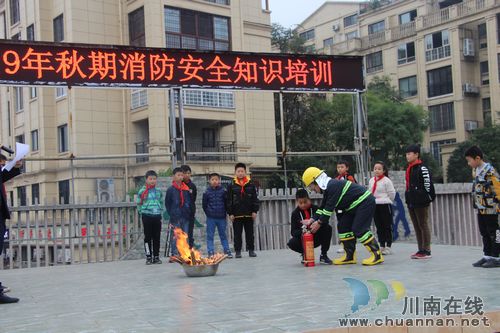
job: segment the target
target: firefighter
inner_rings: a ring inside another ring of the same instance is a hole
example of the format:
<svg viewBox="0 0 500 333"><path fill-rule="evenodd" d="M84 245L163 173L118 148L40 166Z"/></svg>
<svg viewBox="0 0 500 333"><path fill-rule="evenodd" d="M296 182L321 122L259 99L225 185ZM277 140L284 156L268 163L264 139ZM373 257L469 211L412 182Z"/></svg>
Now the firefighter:
<svg viewBox="0 0 500 333"><path fill-rule="evenodd" d="M382 263L384 260L377 242L373 234L371 233L370 228L376 205L374 196L362 186L345 180L338 180L330 178L324 171L316 167L309 167L303 173L302 180L306 188L317 193L323 193L323 199L319 208L315 213L313 217L315 221L311 226L311 229L319 229L320 224L328 224L330 218L335 210L342 210L342 216L337 226L340 240L345 250L343 257L334 260L334 264L338 265L351 264L356 264L356 240L360 241L370 253L370 257L362 261L362 265L376 265Z"/></svg>

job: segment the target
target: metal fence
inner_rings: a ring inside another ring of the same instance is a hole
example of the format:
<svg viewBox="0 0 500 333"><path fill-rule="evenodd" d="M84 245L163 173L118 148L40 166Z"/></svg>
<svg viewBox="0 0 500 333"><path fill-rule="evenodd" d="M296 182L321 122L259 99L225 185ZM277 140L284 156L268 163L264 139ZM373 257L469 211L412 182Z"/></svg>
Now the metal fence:
<svg viewBox="0 0 500 333"><path fill-rule="evenodd" d="M12 218L8 223L9 234L3 262L0 259L0 268L18 268L87 263L118 260L124 257L128 251L134 250L141 252L143 248L137 242L142 242L142 229L134 202L130 198L127 202L111 203L80 203L64 205L40 205L12 208ZM481 246L481 240L477 226L475 212L471 206L470 184L445 184L436 186L437 197L430 210L430 221L432 225L433 243L468 246ZM273 189L260 192L261 207L255 223L255 249L260 250L285 249L290 236L290 215L295 206L295 189ZM195 235L204 248L206 234L205 233L203 213L199 211L198 216L201 223ZM234 238L232 226L228 223L228 237L231 244ZM337 234L335 228L332 243L337 244ZM312 197L315 203L319 202L321 196L317 195ZM332 225L336 225L333 217Z"/></svg>

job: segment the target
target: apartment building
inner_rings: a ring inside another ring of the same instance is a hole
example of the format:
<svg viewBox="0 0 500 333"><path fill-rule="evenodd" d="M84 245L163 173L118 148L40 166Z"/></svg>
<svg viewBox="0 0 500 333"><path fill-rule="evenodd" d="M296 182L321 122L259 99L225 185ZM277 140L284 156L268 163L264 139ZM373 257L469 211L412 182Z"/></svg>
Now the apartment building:
<svg viewBox="0 0 500 333"><path fill-rule="evenodd" d="M56 198L67 204L74 193L74 198L122 199L129 189L134 188L134 179L143 175L148 169L165 170L172 166L171 157L159 156L170 152L169 114L169 97L167 89L118 89L23 87L1 86L0 91L0 141L14 147L16 142L28 143L32 149L28 157L39 160L26 162L24 174L16 178L8 188L12 203L22 204ZM204 50L270 52L270 11L258 0L38 0L30 1L0 0L0 38L43 41L177 48ZM227 152L276 153L273 94L269 92L252 92L184 89L182 93L185 120L186 148L187 152ZM234 157L198 156L186 160L197 174L212 172L233 174ZM242 157L237 160L248 163L251 168L276 168L276 157ZM155 157L78 160L56 160L70 157L123 155L147 152Z"/></svg>
<svg viewBox="0 0 500 333"><path fill-rule="evenodd" d="M500 86L499 82L500 40L500 1L496 0L439 0L393 1L382 0L361 3L328 1L302 22L297 29L309 46L317 51L328 54L365 56L366 81L370 82L375 76L389 76L393 85L399 89L401 96L429 111L430 125L424 140L424 147L430 151L446 172L447 161L456 144L466 140L472 131L489 123L500 123Z"/></svg>

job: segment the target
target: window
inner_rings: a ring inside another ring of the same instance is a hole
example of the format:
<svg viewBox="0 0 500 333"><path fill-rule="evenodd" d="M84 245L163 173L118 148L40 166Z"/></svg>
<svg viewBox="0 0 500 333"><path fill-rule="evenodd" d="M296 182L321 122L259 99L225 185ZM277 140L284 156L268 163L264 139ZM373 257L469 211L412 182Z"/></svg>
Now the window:
<svg viewBox="0 0 500 333"><path fill-rule="evenodd" d="M414 41L409 43L403 44L398 47L398 64L402 64L409 63L415 61L415 45Z"/></svg>
<svg viewBox="0 0 500 333"><path fill-rule="evenodd" d="M13 25L19 22L20 20L20 13L19 0L10 0L10 24Z"/></svg>
<svg viewBox="0 0 500 333"><path fill-rule="evenodd" d="M62 204L69 204L70 190L70 186L69 180L65 180L63 181L59 181L58 183L58 187L59 203Z"/></svg>
<svg viewBox="0 0 500 333"><path fill-rule="evenodd" d="M384 31L385 29L385 21L382 21L368 25L368 34L372 34Z"/></svg>
<svg viewBox="0 0 500 333"><path fill-rule="evenodd" d="M131 110L135 109L148 105L147 93L147 89L132 89L131 92Z"/></svg>
<svg viewBox="0 0 500 333"><path fill-rule="evenodd" d="M61 14L53 20L53 27L54 41L56 42L60 42L64 40L64 23L63 14Z"/></svg>
<svg viewBox="0 0 500 333"><path fill-rule="evenodd" d="M429 106L430 120L430 132L433 133L447 131L455 129L455 125L454 112L453 102L449 102L451 103L447 103L431 106Z"/></svg>
<svg viewBox="0 0 500 333"><path fill-rule="evenodd" d="M497 44L500 44L500 13L499 13L497 14L496 15L496 20L497 36Z"/></svg>
<svg viewBox="0 0 500 333"><path fill-rule="evenodd" d="M499 79L499 83L500 81L500 54L497 54L497 65L498 71L497 75Z"/></svg>
<svg viewBox="0 0 500 333"><path fill-rule="evenodd" d="M306 31L299 34L300 38L301 38L306 41L311 40L315 38L315 33L314 29L313 29Z"/></svg>
<svg viewBox="0 0 500 333"><path fill-rule="evenodd" d="M484 62L480 62L480 74L481 84L484 85L488 85L489 83L489 70L488 61L482 61Z"/></svg>
<svg viewBox="0 0 500 333"><path fill-rule="evenodd" d="M441 146L444 145L449 144L456 143L456 139L447 139L449 140L432 141L430 142L431 146L431 153L433 157L439 164L440 165L442 165Z"/></svg>
<svg viewBox="0 0 500 333"><path fill-rule="evenodd" d="M417 77L415 76L410 76L412 77L408 77L400 79L399 80L399 89L400 95L402 98L406 98L414 96L418 95L417 94Z"/></svg>
<svg viewBox="0 0 500 333"><path fill-rule="evenodd" d="M482 101L482 107L484 123L485 126L489 126L492 124L491 105L491 100L488 96L488 98L483 98Z"/></svg>
<svg viewBox="0 0 500 333"><path fill-rule="evenodd" d="M225 5L229 6L230 4L230 0L203 0L205 1L213 3Z"/></svg>
<svg viewBox="0 0 500 333"><path fill-rule="evenodd" d="M145 29L144 8L142 7L128 14L129 36L129 41L130 45L135 46L142 47L146 45L145 40Z"/></svg>
<svg viewBox="0 0 500 333"><path fill-rule="evenodd" d="M20 40L21 38L21 37L20 33L15 33L17 34L12 35L11 39L14 40Z"/></svg>
<svg viewBox="0 0 500 333"><path fill-rule="evenodd" d="M451 66L447 66L433 70L427 71L428 96L429 98L442 95L453 93L453 88L452 73Z"/></svg>
<svg viewBox="0 0 500 333"><path fill-rule="evenodd" d="M366 67L367 73L370 73L381 70L383 69L382 52L383 51L379 51L374 53L366 55Z"/></svg>
<svg viewBox="0 0 500 333"><path fill-rule="evenodd" d="M24 108L23 92L23 88L21 87L14 87L13 91L14 91L15 110L17 112L22 112Z"/></svg>
<svg viewBox="0 0 500 333"><path fill-rule="evenodd" d="M204 50L218 50L225 51L230 50L230 25L229 18L205 13L169 7L165 7L164 11L166 40L166 46L170 48L178 48Z"/></svg>
<svg viewBox="0 0 500 333"><path fill-rule="evenodd" d="M38 151L39 149L39 145L38 130L35 130L31 131L31 147L32 151Z"/></svg>
<svg viewBox="0 0 500 333"><path fill-rule="evenodd" d="M442 31L431 34L425 36L425 49L426 61L432 61L451 56L450 55L449 34L447 29Z"/></svg>
<svg viewBox="0 0 500 333"><path fill-rule="evenodd" d="M203 128L202 131L203 138L202 139L202 146L206 148L212 148L216 147L216 130L212 128Z"/></svg>
<svg viewBox="0 0 500 333"><path fill-rule="evenodd" d="M347 27L357 24L358 20L358 16L359 15L355 14L344 18L344 28Z"/></svg>
<svg viewBox="0 0 500 333"><path fill-rule="evenodd" d="M67 96L67 87L56 87L55 94L56 99L62 98L66 96Z"/></svg>
<svg viewBox="0 0 500 333"><path fill-rule="evenodd" d="M207 91L200 90L194 89L183 89L183 103L188 106L207 107L213 108L234 109L234 94L231 92ZM174 102L178 103L178 99ZM176 94L176 100L178 97Z"/></svg>
<svg viewBox="0 0 500 333"><path fill-rule="evenodd" d="M483 23L478 25L478 29L479 47L480 49L487 48L487 34L486 23Z"/></svg>
<svg viewBox="0 0 500 333"><path fill-rule="evenodd" d="M24 186L19 186L21 187L17 187L17 195L18 201L20 206L26 206L26 187Z"/></svg>
<svg viewBox="0 0 500 333"><path fill-rule="evenodd" d="M34 24L32 24L26 28L26 40L30 41L34 41L35 39L35 37Z"/></svg>
<svg viewBox="0 0 500 333"><path fill-rule="evenodd" d="M359 37L358 32L359 31L353 31L345 34L346 40L354 39L355 38Z"/></svg>
<svg viewBox="0 0 500 333"><path fill-rule="evenodd" d="M327 38L329 39L324 39L323 42L323 47L326 47L324 48L332 46L334 44L333 39L334 38Z"/></svg>
<svg viewBox="0 0 500 333"><path fill-rule="evenodd" d="M32 204L40 204L40 197L39 184L32 184L31 187L32 200Z"/></svg>
<svg viewBox="0 0 500 333"><path fill-rule="evenodd" d="M6 23L5 12L1 12L0 15L0 39L6 39L7 37L7 30Z"/></svg>
<svg viewBox="0 0 500 333"><path fill-rule="evenodd" d="M19 143L23 143L24 145L25 141L24 134L22 134L15 137L15 142Z"/></svg>
<svg viewBox="0 0 500 333"><path fill-rule="evenodd" d="M68 128L67 124L63 124L65 125L58 126L58 152L61 153L66 152L69 150L68 141Z"/></svg>
<svg viewBox="0 0 500 333"><path fill-rule="evenodd" d="M417 10L413 10L399 15L399 23L400 25L408 23L414 21L417 15Z"/></svg>
<svg viewBox="0 0 500 333"><path fill-rule="evenodd" d="M32 87L29 88L30 92L30 99L34 99L37 98L37 88L32 86Z"/></svg>

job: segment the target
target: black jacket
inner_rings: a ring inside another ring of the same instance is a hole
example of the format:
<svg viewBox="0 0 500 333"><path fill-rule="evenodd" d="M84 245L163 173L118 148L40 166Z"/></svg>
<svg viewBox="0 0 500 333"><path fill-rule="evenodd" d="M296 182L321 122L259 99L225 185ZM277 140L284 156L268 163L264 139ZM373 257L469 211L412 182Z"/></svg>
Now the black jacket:
<svg viewBox="0 0 500 333"><path fill-rule="evenodd" d="M226 207L228 215L233 215L236 217L250 217L254 212L256 213L259 209L259 201L256 187L253 182L249 179L243 186L243 191L241 186L236 183L236 179L233 179L232 183L227 187L227 198Z"/></svg>
<svg viewBox="0 0 500 333"><path fill-rule="evenodd" d="M197 192L197 188L195 184L194 184L191 179L186 185L189 187L190 191L191 199L191 203L192 215L194 218L196 211L196 204Z"/></svg>
<svg viewBox="0 0 500 333"><path fill-rule="evenodd" d="M409 208L420 208L429 206L430 202L431 202L436 198L434 186L432 180L432 176L430 171L425 165L421 164L417 164L412 167L410 171L409 184L407 184L407 189L405 193L405 201Z"/></svg>
<svg viewBox="0 0 500 333"><path fill-rule="evenodd" d="M345 212L351 205L354 202L367 192L366 188L361 185L351 182L350 186L342 198L342 192L347 182L346 180L331 179L328 183L326 190L323 191L323 198L319 209L315 212L314 217L316 220L320 220L322 224L328 224L330 217L333 213L334 210L341 210ZM366 194L368 197L373 196L370 194ZM354 209L358 206L351 208Z"/></svg>
<svg viewBox="0 0 500 333"><path fill-rule="evenodd" d="M20 169L15 167L9 171L0 171L0 181L1 179L0 188L0 219L4 220L9 219L10 219L10 215L7 198L5 196L3 189L4 183L15 177L21 173Z"/></svg>
<svg viewBox="0 0 500 333"><path fill-rule="evenodd" d="M302 225L301 221L305 219L306 217L305 213L298 207L297 206L293 212L292 211L291 218L291 236L294 237L300 238L302 235ZM313 217L314 213L315 212L316 212L318 208L319 207L315 205L311 205L310 209L309 207L310 216Z"/></svg>

